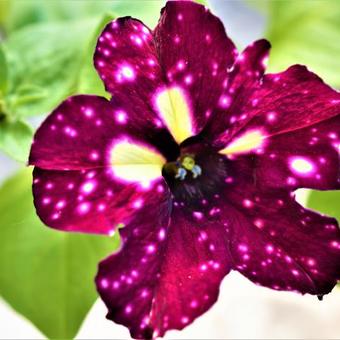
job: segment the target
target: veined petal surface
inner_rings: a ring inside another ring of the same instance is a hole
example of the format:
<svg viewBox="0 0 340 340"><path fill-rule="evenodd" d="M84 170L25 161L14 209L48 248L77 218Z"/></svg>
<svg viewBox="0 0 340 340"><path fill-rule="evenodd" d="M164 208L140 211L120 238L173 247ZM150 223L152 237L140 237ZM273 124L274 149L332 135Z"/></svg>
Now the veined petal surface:
<svg viewBox="0 0 340 340"><path fill-rule="evenodd" d="M122 103L129 100L132 94L135 98L135 103L144 113L146 119L150 125L159 128L165 126L172 134L178 143L202 130L214 108L218 105L227 77L227 68L233 64L237 53L234 45L225 32L223 25L219 19L210 13L209 9L190 1L169 1L162 11L160 20L154 32L137 20L129 17L121 18L107 25L99 38L94 59L96 69L104 82L108 91L113 95L112 100L116 103ZM159 91L175 88L185 95L173 96L169 93L169 100L179 102L173 104L173 110L168 111L166 115L162 115L154 104ZM170 123L175 117L183 97L187 108L181 111L183 121L188 120L189 124L178 126Z"/></svg>
<svg viewBox="0 0 340 340"><path fill-rule="evenodd" d="M210 221L200 222L192 216L185 214L181 208L173 208L170 226L166 226L166 214L160 215L156 218L151 219L150 210L145 209L141 218L137 218L120 231L124 241L121 251L109 257L100 264L96 281L98 290L109 310L108 318L129 328L133 338L149 339L164 335L168 329L181 329L191 323L194 319L208 310L217 299L221 280L229 271L231 267L224 230Z"/></svg>

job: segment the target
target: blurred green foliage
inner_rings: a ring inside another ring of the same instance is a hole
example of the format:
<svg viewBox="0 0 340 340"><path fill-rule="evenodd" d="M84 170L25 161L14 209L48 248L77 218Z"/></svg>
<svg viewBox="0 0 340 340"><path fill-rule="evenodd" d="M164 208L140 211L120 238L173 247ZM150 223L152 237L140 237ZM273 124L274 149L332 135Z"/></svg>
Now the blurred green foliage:
<svg viewBox="0 0 340 340"><path fill-rule="evenodd" d="M65 0L57 1L23 0L9 1L1 0L1 5L2 15L0 23L3 40L0 46L0 63L1 67L0 96L0 131L4 131L10 126L14 132L13 126L24 126L28 116L43 116L47 114L68 96L80 93L107 95L103 85L93 66L93 54L97 37L106 24L118 16L130 15L143 19L148 24L153 26L158 18L163 1L159 0L141 1L75 1ZM13 147L12 138L3 138L0 143L0 148L14 158L26 163L31 138L27 138L26 132L19 144L27 143L22 152L17 152L17 148ZM20 134L14 138L20 138Z"/></svg>
<svg viewBox="0 0 340 340"><path fill-rule="evenodd" d="M69 95L77 91L77 82L83 65L84 55L89 54L86 50L89 39L89 32L93 33L93 28L95 24L92 20L72 22L66 25L61 23L37 24L14 33L3 45L7 56L10 77L9 92L7 96L8 104L8 114L17 118L33 115L41 115L48 112Z"/></svg>
<svg viewBox="0 0 340 340"><path fill-rule="evenodd" d="M326 83L330 84L337 88L340 88L340 77L339 73L340 67L340 0L278 0L276 1L268 1L268 24L266 36L273 46L269 61L269 71L275 72L279 72L293 64L301 63L305 65L324 79Z"/></svg>
<svg viewBox="0 0 340 340"><path fill-rule="evenodd" d="M308 207L312 209L320 212L326 215L334 217L340 222L340 191L318 191L314 190L310 192L308 203Z"/></svg>
<svg viewBox="0 0 340 340"><path fill-rule="evenodd" d="M98 262L118 247L119 237L108 237L59 232L45 227L34 213L34 209L31 191L32 175L30 169L25 169L6 182L0 190L0 224L1 228L0 267L0 292L3 298L14 308L30 320L49 338L68 339L75 337L81 323L97 297L94 282Z"/></svg>
<svg viewBox="0 0 340 340"><path fill-rule="evenodd" d="M21 161L21 160L25 161L29 152L30 145L32 141L33 130L32 127L25 122L20 120L15 120L8 118L0 122L0 149L2 148L6 149L9 154L11 154L14 159Z"/></svg>
<svg viewBox="0 0 340 340"><path fill-rule="evenodd" d="M50 0L46 1L42 0L2 0L2 10L3 16L2 21L0 15L0 23L3 23L5 31L9 33L36 23L48 23L64 21L68 21L72 22L86 18L100 17L106 12L111 11L119 16L130 16L138 18L144 21L152 28L157 22L160 10L164 3L163 0L90 0L83 1L73 0Z"/></svg>
<svg viewBox="0 0 340 340"><path fill-rule="evenodd" d="M8 70L6 57L4 52L2 46L0 46L0 99L4 96L7 90L8 78Z"/></svg>

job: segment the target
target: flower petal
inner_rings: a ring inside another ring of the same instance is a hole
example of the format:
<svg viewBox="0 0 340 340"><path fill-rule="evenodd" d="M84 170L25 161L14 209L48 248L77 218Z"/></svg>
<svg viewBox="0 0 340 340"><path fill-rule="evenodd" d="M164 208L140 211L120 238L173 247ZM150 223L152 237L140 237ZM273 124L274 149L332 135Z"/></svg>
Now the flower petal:
<svg viewBox="0 0 340 340"><path fill-rule="evenodd" d="M168 216L162 213L156 218L151 218L150 213L159 203L154 201L155 207L146 207L144 214L137 218L120 231L124 240L123 249L102 262L96 279L98 291L109 309L108 318L129 327L132 337L137 338L151 338L164 335L168 329L182 329L207 310L216 301L221 280L230 271L230 265L226 247L226 241L223 229L210 222L203 221L199 223L192 217L188 216L179 208L174 208L171 218L171 225L167 227L166 222Z"/></svg>
<svg viewBox="0 0 340 340"><path fill-rule="evenodd" d="M228 89L231 94L235 97L236 101L242 100L240 95L246 91L250 94L251 92L255 90L266 69L266 66L271 45L266 39L262 39L254 42L246 47L242 53L238 56L231 72L230 73L230 79ZM233 105L237 105L234 101Z"/></svg>
<svg viewBox="0 0 340 340"><path fill-rule="evenodd" d="M70 98L63 103L49 116L36 133L30 156L30 164L35 165L33 191L37 213L45 224L56 229L95 233L111 234L118 225L126 222L133 214L139 214L137 210L150 195L165 196L165 184L161 173L165 158L148 142L167 147L166 141L171 139L164 139L164 144L156 143L159 137L156 132L149 131L135 122L126 123L125 119L129 119L127 111L123 112L102 98L93 96L78 96Z"/></svg>
<svg viewBox="0 0 340 340"><path fill-rule="evenodd" d="M133 107L128 101L122 106L110 103L104 98L94 96L80 95L66 99L48 118L37 131L34 140L31 151L29 163L44 169L63 170L77 170L104 167L111 167L111 150L114 143L119 140L129 138L138 143L142 143L150 148L158 148L158 153L151 162L159 164L160 151L166 156L173 157L171 153L176 152L177 147L170 135L159 130L151 129L147 126L147 121L135 120L137 108Z"/></svg>
<svg viewBox="0 0 340 340"><path fill-rule="evenodd" d="M323 82L318 76L311 72L305 67L300 65L296 65L289 68L284 72L276 74L269 74L264 76L262 84L253 94L244 108L244 112L249 112L253 119L246 125L244 129L251 129L261 127L266 131L267 136L270 136L296 130L316 124L322 121L333 117L339 114L340 106L340 93L335 91Z"/></svg>
<svg viewBox="0 0 340 340"><path fill-rule="evenodd" d="M258 186L263 187L289 187L293 190L297 188L310 188L322 190L340 189L340 114L335 117L311 126L298 130L287 133L276 135L265 140L263 151L256 156L256 163L254 167L254 174L257 179Z"/></svg>
<svg viewBox="0 0 340 340"><path fill-rule="evenodd" d="M153 33L139 21L128 17L119 19L107 25L99 38L94 59L96 68L107 89L113 96L113 101L118 104L132 100L142 111L147 112L145 119L156 127L166 126L178 143L199 132L205 124L209 115L218 103L227 74L227 68L233 64L236 52L234 45L225 33L222 23L203 6L189 1L169 1L162 12L161 20ZM180 115L182 119L176 119Z"/></svg>
<svg viewBox="0 0 340 340"><path fill-rule="evenodd" d="M96 68L107 89L113 96L112 101L117 105L123 105L128 102L137 108L135 116L130 117L135 121L143 119L143 124L154 130L167 128L172 134L178 143L193 135L191 104L181 86L173 87L166 85L162 67L158 58L157 49L151 31L138 20L126 17L108 24L99 38L94 59Z"/></svg>
<svg viewBox="0 0 340 340"><path fill-rule="evenodd" d="M335 189L340 188L339 136L340 126L340 94L324 84L322 80L302 66L297 65L280 74L270 75L265 76L262 84L252 97L252 108L245 106L253 118L240 130L233 137L220 152L231 157L236 156L241 153L251 155L254 159L253 174L257 179L257 186L282 187L289 186L292 190L301 187L321 189ZM243 138L252 136L257 138Z"/></svg>
<svg viewBox="0 0 340 340"><path fill-rule="evenodd" d="M225 109L217 109L212 116L203 134L205 138L210 140L217 146L225 146L225 141L246 125L248 121L252 119L256 112L244 110L244 107L253 93L259 85L265 71L269 52L271 45L267 40L262 39L254 42L250 45L237 57L236 61L228 75L228 83L222 97L226 102Z"/></svg>
<svg viewBox="0 0 340 340"><path fill-rule="evenodd" d="M219 135L215 132L217 136L214 143L216 147L221 149L227 147L229 143L249 131L261 129L264 138L275 135L289 132L313 125L338 115L340 106L340 94L324 83L318 76L311 72L304 66L298 65L294 65L282 73L265 75L259 86L252 92L250 96L246 96L247 100L242 102L238 109L241 114L237 113L230 118L231 126Z"/></svg>
<svg viewBox="0 0 340 340"><path fill-rule="evenodd" d="M273 191L263 192L254 185L254 179L243 171L243 177L239 175L235 177L233 187L225 191L224 196L226 204L225 208L221 209L222 221L226 224L229 231L230 249L234 263L234 268L256 283L278 290L290 290L317 295L322 295L330 292L340 277L340 232L336 219L320 215L304 208L294 201L294 196L284 191Z"/></svg>
<svg viewBox="0 0 340 340"><path fill-rule="evenodd" d="M158 88L164 86L162 70L157 59L157 53L152 34L148 27L138 20L128 17L124 17L109 23L99 37L94 57L94 64L100 77L103 81L107 90L112 94L114 102L118 105L125 105L129 103L136 108L135 115L131 118L145 123L142 124L158 129L162 126L162 123L152 106L152 102Z"/></svg>
<svg viewBox="0 0 340 340"><path fill-rule="evenodd" d="M222 22L205 7L190 1L168 1L162 13L159 23L154 31L155 41L159 55L159 61L166 77L167 84L174 84L182 86L189 92L194 112L194 128L197 133L202 129L211 113L219 104L227 76L227 70L234 62L237 52L233 43L226 34Z"/></svg>
<svg viewBox="0 0 340 340"><path fill-rule="evenodd" d="M141 217L141 208L151 200L170 200L166 183L160 179L143 187L137 183L131 183L127 185L116 180L111 169L102 168L83 170L58 171L44 170L36 167L33 174L34 179L33 184L34 203L39 216L46 225L61 230L105 234L111 235L117 227L127 224L132 216Z"/></svg>

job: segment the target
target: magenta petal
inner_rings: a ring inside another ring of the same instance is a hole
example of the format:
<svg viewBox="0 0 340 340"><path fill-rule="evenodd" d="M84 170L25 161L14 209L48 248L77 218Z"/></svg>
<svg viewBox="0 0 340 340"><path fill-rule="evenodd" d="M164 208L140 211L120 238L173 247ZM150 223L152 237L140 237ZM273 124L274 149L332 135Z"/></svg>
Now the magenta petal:
<svg viewBox="0 0 340 340"><path fill-rule="evenodd" d="M155 107L155 101L156 95L165 85L164 75L158 59L157 46L155 45L152 33L143 23L130 17L124 17L109 23L99 37L94 58L94 63L98 73L104 83L106 88L112 95L111 103L127 115L126 125L133 123L135 130L150 140L153 144L157 144L164 154L177 148L176 144L160 118ZM170 158L174 157L171 153Z"/></svg>
<svg viewBox="0 0 340 340"><path fill-rule="evenodd" d="M58 230L105 234L111 235L118 225L127 224L132 217L139 217L142 213L139 207L151 200L169 200L169 195L166 184L161 179L151 187L144 189L135 184L122 184L114 180L110 171L102 168L78 171L53 171L40 169L36 167L33 174L34 180L33 188L34 202L38 215L46 225Z"/></svg>
<svg viewBox="0 0 340 340"><path fill-rule="evenodd" d="M138 119L157 128L160 123L157 114L151 109L153 98L157 89L164 85L162 71L157 56L157 51L153 39L152 32L141 22L130 17L124 17L109 23L99 37L94 58L94 62L96 69L104 83L106 88L113 96L113 101L118 104L123 104L131 103L131 105L137 108L136 113L133 118Z"/></svg>
<svg viewBox="0 0 340 340"><path fill-rule="evenodd" d="M96 282L100 294L109 309L108 318L129 328L134 338L150 338L163 335L168 329L182 329L200 315L210 308L217 298L221 280L230 271L230 262L226 246L227 242L224 232L216 223L204 221L198 222L185 216L179 208L174 208L171 218L171 224L167 228L167 220L169 216L163 213L156 218L150 215L150 208L120 231L125 242L121 251L105 260L100 265Z"/></svg>
<svg viewBox="0 0 340 340"><path fill-rule="evenodd" d="M238 57L230 73L227 90L233 99L230 109L230 115L238 114L241 115L235 120L240 121L246 121L246 118L240 119L240 117L245 112L238 112L248 100L248 99L259 85L265 71L271 45L266 39L262 39L257 41L256 41L247 47Z"/></svg>
<svg viewBox="0 0 340 340"><path fill-rule="evenodd" d="M227 140L250 121L256 113L248 110L243 110L252 94L259 85L265 70L269 52L271 46L267 40L262 39L254 42L245 49L237 58L233 66L229 72L225 88L221 98L225 101L225 105L221 105L215 109L207 126L204 131L204 137L212 141L216 147L225 145L225 141Z"/></svg>
<svg viewBox="0 0 340 340"><path fill-rule="evenodd" d="M121 137L130 137L134 140L152 144L167 156L167 151L176 152L176 145L172 138L165 129L151 129L146 118L148 111L141 111L139 107L134 105L132 98L121 105L108 102L105 98L86 95L78 95L67 99L54 110L47 118L36 132L30 155L29 164L45 169L60 170L79 170L107 166L108 156L113 140Z"/></svg>
<svg viewBox="0 0 340 340"><path fill-rule="evenodd" d="M113 123L114 108L110 106L105 98L85 95L78 95L80 96L70 97L56 108L47 118L36 132L32 146L29 160L29 164L37 166L42 168L59 170L66 169L82 169L103 166L105 162L105 153L108 146L115 134L107 127Z"/></svg>
<svg viewBox="0 0 340 340"><path fill-rule="evenodd" d="M94 64L108 91L115 97L116 95L123 96L127 98L133 93L145 101L149 101L156 87L162 84L162 72L157 59L157 53L151 30L138 20L130 17L123 17L109 23L99 37L94 57Z"/></svg>
<svg viewBox="0 0 340 340"><path fill-rule="evenodd" d="M265 75L262 83L258 90L254 92L244 110L249 112L255 118L245 127L249 129L261 127L265 131L268 136L272 135L295 130L310 126L335 116L339 114L340 106L340 94L327 85L316 75L308 70L305 66L295 65L281 73Z"/></svg>
<svg viewBox="0 0 340 340"><path fill-rule="evenodd" d="M222 209L224 222L229 232L230 244L230 249L234 263L234 268L256 283L276 290L291 290L306 294L322 295L329 293L340 278L340 232L337 222L334 218L326 217L306 209L295 202L293 195L280 191L261 192L250 180L249 176L242 178L235 179L233 190L229 189L223 196L228 203L228 208Z"/></svg>
<svg viewBox="0 0 340 340"><path fill-rule="evenodd" d="M142 118L151 124L160 124L157 113L148 109L154 108L154 101L157 91L165 86L182 88L188 97L192 111L193 127L197 134L203 127L212 111L219 103L227 75L227 68L233 64L237 52L233 43L226 35L223 25L219 19L211 14L205 7L189 1L169 1L162 11L160 21L153 33L139 21L128 17L119 19L107 25L99 38L94 59L95 66L107 89L113 96L113 101L117 104L133 101L133 105L139 107L139 111L148 113Z"/></svg>
<svg viewBox="0 0 340 340"><path fill-rule="evenodd" d="M237 52L233 43L227 36L220 20L214 16L203 6L190 1L169 1L163 10L159 23L153 33L139 21L129 17L121 18L107 25L99 38L94 58L95 66L107 89L113 96L112 100L115 104L120 105L131 101L133 106L138 108L137 112L144 112L143 120L156 129L161 123L154 107L155 96L160 89L175 87L181 88L186 95L192 111L192 124L195 134L202 130L213 110L220 105L224 106L222 95L227 79L227 70L234 62ZM135 119L140 119L141 115L137 113Z"/></svg>
<svg viewBox="0 0 340 340"><path fill-rule="evenodd" d="M227 70L234 62L237 51L233 43L226 34L224 27L221 21L206 8L192 1L169 1L163 10L159 23L154 31L155 43L157 48L159 61L165 75L166 84L183 86L189 93L194 107L195 131L199 132L204 126L208 118L217 106L224 105L222 96L227 76Z"/></svg>
<svg viewBox="0 0 340 340"><path fill-rule="evenodd" d="M256 162L254 173L257 178L259 187L289 187L293 189L304 187L323 190L340 189L340 114L335 117L314 125L298 130L287 133L276 135L268 139L263 153L256 156Z"/></svg>
<svg viewBox="0 0 340 340"><path fill-rule="evenodd" d="M244 89L250 88L256 84L262 77L265 71L269 53L271 46L269 42L265 39L261 39L254 42L246 47L242 53L238 57L230 73L231 75L231 79L228 86L230 93L234 93L242 87Z"/></svg>

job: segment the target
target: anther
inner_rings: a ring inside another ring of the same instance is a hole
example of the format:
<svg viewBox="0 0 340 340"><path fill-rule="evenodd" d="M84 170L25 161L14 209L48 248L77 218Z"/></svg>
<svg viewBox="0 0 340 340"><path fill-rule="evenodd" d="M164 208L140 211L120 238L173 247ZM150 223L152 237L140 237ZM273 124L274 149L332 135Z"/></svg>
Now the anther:
<svg viewBox="0 0 340 340"><path fill-rule="evenodd" d="M187 174L187 172L184 168L180 167L179 169L178 167L177 174L176 173L175 178L179 178L180 180L184 180Z"/></svg>

